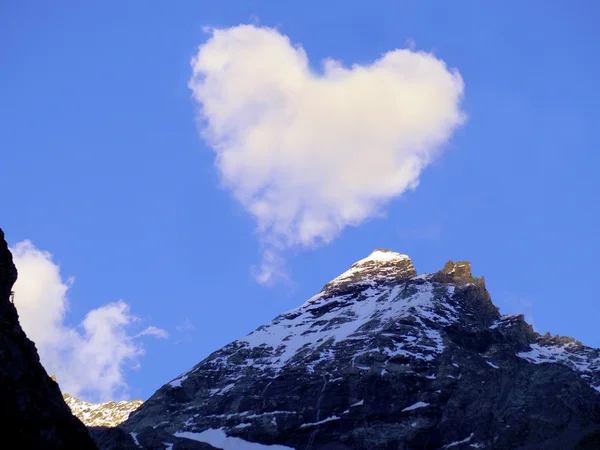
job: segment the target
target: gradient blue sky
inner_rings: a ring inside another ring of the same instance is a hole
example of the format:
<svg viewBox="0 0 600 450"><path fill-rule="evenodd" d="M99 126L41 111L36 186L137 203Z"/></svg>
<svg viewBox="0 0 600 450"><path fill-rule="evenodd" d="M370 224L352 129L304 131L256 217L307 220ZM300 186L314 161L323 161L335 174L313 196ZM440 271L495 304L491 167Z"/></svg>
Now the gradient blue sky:
<svg viewBox="0 0 600 450"><path fill-rule="evenodd" d="M420 273L438 270L447 259L472 261L475 276L485 275L493 300L502 312L532 315L536 330L572 336L600 348L598 332L599 213L600 81L600 2L494 1L424 2L410 1L328 2L218 1L37 2L24 1L0 3L0 149L2 160L0 223L11 245L28 238L38 248L52 253L65 279L73 275L77 279L69 291L68 325L77 326L89 310L122 298L143 322L169 331L170 339L145 339L141 368L125 372L131 396L143 398L223 345L303 302L332 278L379 246L409 254ZM348 63L368 64L384 53L414 42L417 49L431 52L460 71L465 83L464 110L469 117L434 163L424 170L417 189L389 203L385 216L346 230L330 244L312 250L295 249L284 254L292 282L267 287L257 284L250 269L260 261L260 248L253 220L220 184L213 153L200 138L195 123L195 108L187 83L191 75L190 60L207 37L202 27L229 27L258 20L258 25L273 26L304 48L315 67L327 56ZM195 327L181 332L182 323Z"/></svg>

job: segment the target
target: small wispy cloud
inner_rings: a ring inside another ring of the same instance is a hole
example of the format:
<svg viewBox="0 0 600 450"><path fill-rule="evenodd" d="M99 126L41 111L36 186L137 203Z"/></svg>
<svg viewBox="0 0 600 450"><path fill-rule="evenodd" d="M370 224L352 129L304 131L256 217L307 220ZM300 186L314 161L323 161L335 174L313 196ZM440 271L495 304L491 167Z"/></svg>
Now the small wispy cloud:
<svg viewBox="0 0 600 450"><path fill-rule="evenodd" d="M460 106L465 86L460 74L431 53L415 50L411 42L408 49L396 49L383 54L370 64L346 66L332 58L324 59L322 74L312 72L306 51L276 29L251 25L242 25L231 28L208 29L209 39L200 47L192 62L193 74L189 84L197 103L201 133L216 154L216 165L224 185L255 219L263 255L261 267L254 274L261 284L285 277L283 253L292 247L308 248L331 242L348 226L357 226L368 218L381 215L387 202L418 186L421 171L431 163L466 118Z"/></svg>
<svg viewBox="0 0 600 450"><path fill-rule="evenodd" d="M167 339L169 336L168 332L165 330L158 328L154 326L149 326L141 332L136 335L136 337L149 336L151 336L163 339Z"/></svg>
<svg viewBox="0 0 600 450"><path fill-rule="evenodd" d="M192 336L196 328L191 322L189 318L185 318L184 322L176 326L177 336L175 343L176 344L187 342L192 342Z"/></svg>
<svg viewBox="0 0 600 450"><path fill-rule="evenodd" d="M152 326L135 335L129 332L140 320L132 314L130 307L121 300L104 305L89 311L77 329L67 326L65 322L68 311L68 290L74 282L74 278L63 279L59 267L48 252L37 249L30 241L22 241L11 248L19 276L14 288L16 305L21 325L29 338L36 344L42 363L48 372L55 375L63 391L89 401L106 401L126 398L128 391L125 375L125 368L139 368L139 359L144 353L144 348L137 338L144 336L165 338L169 335L165 330Z"/></svg>

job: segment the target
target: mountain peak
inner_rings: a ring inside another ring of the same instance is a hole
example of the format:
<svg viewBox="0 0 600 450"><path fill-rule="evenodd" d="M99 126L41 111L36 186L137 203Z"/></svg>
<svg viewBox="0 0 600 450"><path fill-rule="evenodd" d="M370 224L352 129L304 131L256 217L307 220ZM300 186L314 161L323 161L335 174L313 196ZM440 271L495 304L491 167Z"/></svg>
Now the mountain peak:
<svg viewBox="0 0 600 450"><path fill-rule="evenodd" d="M410 257L379 248L355 264L301 306L280 315L249 334L221 348L160 389L120 426L97 438L103 443L120 436L132 447L99 445L102 450L130 448L157 448L234 448L383 450L391 448L466 449L475 448L521 448L568 449L599 448L598 415L600 408L600 350L583 346L572 339L538 335L522 316L502 316L492 302L482 278L474 278L469 261L448 261L438 273L417 276Z"/></svg>
<svg viewBox="0 0 600 450"><path fill-rule="evenodd" d="M378 248L366 257L356 262L346 271L334 279L324 287L323 291L331 293L332 290L339 293L340 289L344 290L347 288L374 282L396 282L409 279L415 277L417 273L410 258L406 255L402 254L386 249Z"/></svg>
<svg viewBox="0 0 600 450"><path fill-rule="evenodd" d="M382 248L377 248L368 256L360 260L353 264L353 266L370 262L388 262L395 261L410 260L410 258L406 255L395 252L394 251Z"/></svg>

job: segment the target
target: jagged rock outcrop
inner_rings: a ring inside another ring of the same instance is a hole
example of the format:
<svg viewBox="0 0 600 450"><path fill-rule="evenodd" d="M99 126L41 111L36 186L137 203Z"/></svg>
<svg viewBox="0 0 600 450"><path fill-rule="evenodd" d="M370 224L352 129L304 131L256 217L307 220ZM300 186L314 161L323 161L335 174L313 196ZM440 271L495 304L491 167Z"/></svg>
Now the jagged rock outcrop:
<svg viewBox="0 0 600 450"><path fill-rule="evenodd" d="M300 306L275 318L272 322L217 351L185 373L161 388L115 430L135 439L137 448L157 449L171 443L184 449L202 444L224 449L239 448L280 450L473 449L600 449L600 353L571 339L537 335L521 316L502 316L492 303L483 278L472 277L469 262L448 262L440 272L417 276L409 257L384 250L378 250L326 285L321 292ZM102 449L115 448L106 437L96 437Z"/></svg>
<svg viewBox="0 0 600 450"><path fill-rule="evenodd" d="M0 433L2 440L1 446L10 444L10 448L51 450L56 449L70 449L77 450L96 449L95 445L85 427L72 413L64 401L57 383L50 378L41 364L34 344L29 340L20 326L16 309L10 300L11 289L17 278L17 272L2 230L0 230Z"/></svg>
<svg viewBox="0 0 600 450"><path fill-rule="evenodd" d="M75 416L81 420L87 427L94 441L101 442L104 448L109 448L117 450L130 450L139 449L139 443L135 433L128 433L121 429L115 428L124 421L137 409L143 404L143 400L135 400L115 402L92 403L80 400L65 393L63 398ZM160 448L164 448L162 437L168 441L171 436L153 432L147 441ZM191 448L205 449L210 447L196 446ZM184 449L189 447L179 445L174 448Z"/></svg>
<svg viewBox="0 0 600 450"><path fill-rule="evenodd" d="M118 402L111 401L100 403L92 403L80 400L67 394L63 394L64 399L74 415L82 421L87 427L115 427L127 419L131 413L137 409L142 405L143 401L139 400L122 401Z"/></svg>

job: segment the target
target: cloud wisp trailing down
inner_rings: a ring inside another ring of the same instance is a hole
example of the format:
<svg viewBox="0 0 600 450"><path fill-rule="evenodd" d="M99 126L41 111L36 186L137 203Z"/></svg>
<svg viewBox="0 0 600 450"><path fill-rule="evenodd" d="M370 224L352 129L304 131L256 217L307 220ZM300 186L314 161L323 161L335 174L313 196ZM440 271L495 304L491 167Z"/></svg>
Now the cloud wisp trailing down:
<svg viewBox="0 0 600 450"><path fill-rule="evenodd" d="M193 342L193 336L196 328L195 327L190 320L186 317L184 321L180 324L175 327L177 334L176 341L175 339L175 344L188 343Z"/></svg>
<svg viewBox="0 0 600 450"><path fill-rule="evenodd" d="M167 331L151 326L133 336L129 330L139 321L131 312L129 306L121 300L104 305L88 312L78 329L67 326L65 320L68 310L67 293L74 279L63 280L59 266L54 262L50 253L38 249L29 241L18 242L12 250L19 275L14 287L15 301L21 325L29 338L36 344L42 363L48 372L55 375L63 391L89 401L103 401L123 399L127 394L128 388L124 374L127 367L135 367L145 351L139 338L143 336L167 338Z"/></svg>
<svg viewBox="0 0 600 450"><path fill-rule="evenodd" d="M420 173L438 154L466 118L460 107L465 86L460 74L430 53L404 49L389 51L370 64L347 67L333 59L324 59L322 73L311 70L308 57L303 48L275 29L250 25L241 25L233 28L207 30L211 35L192 60L193 73L189 84L198 107L200 132L216 154L216 165L224 184L255 219L263 250L263 265L256 278L265 284L286 273L282 271L282 252L292 247L310 247L330 242L346 227L358 225L370 217L381 215L387 202L418 186Z"/></svg>

